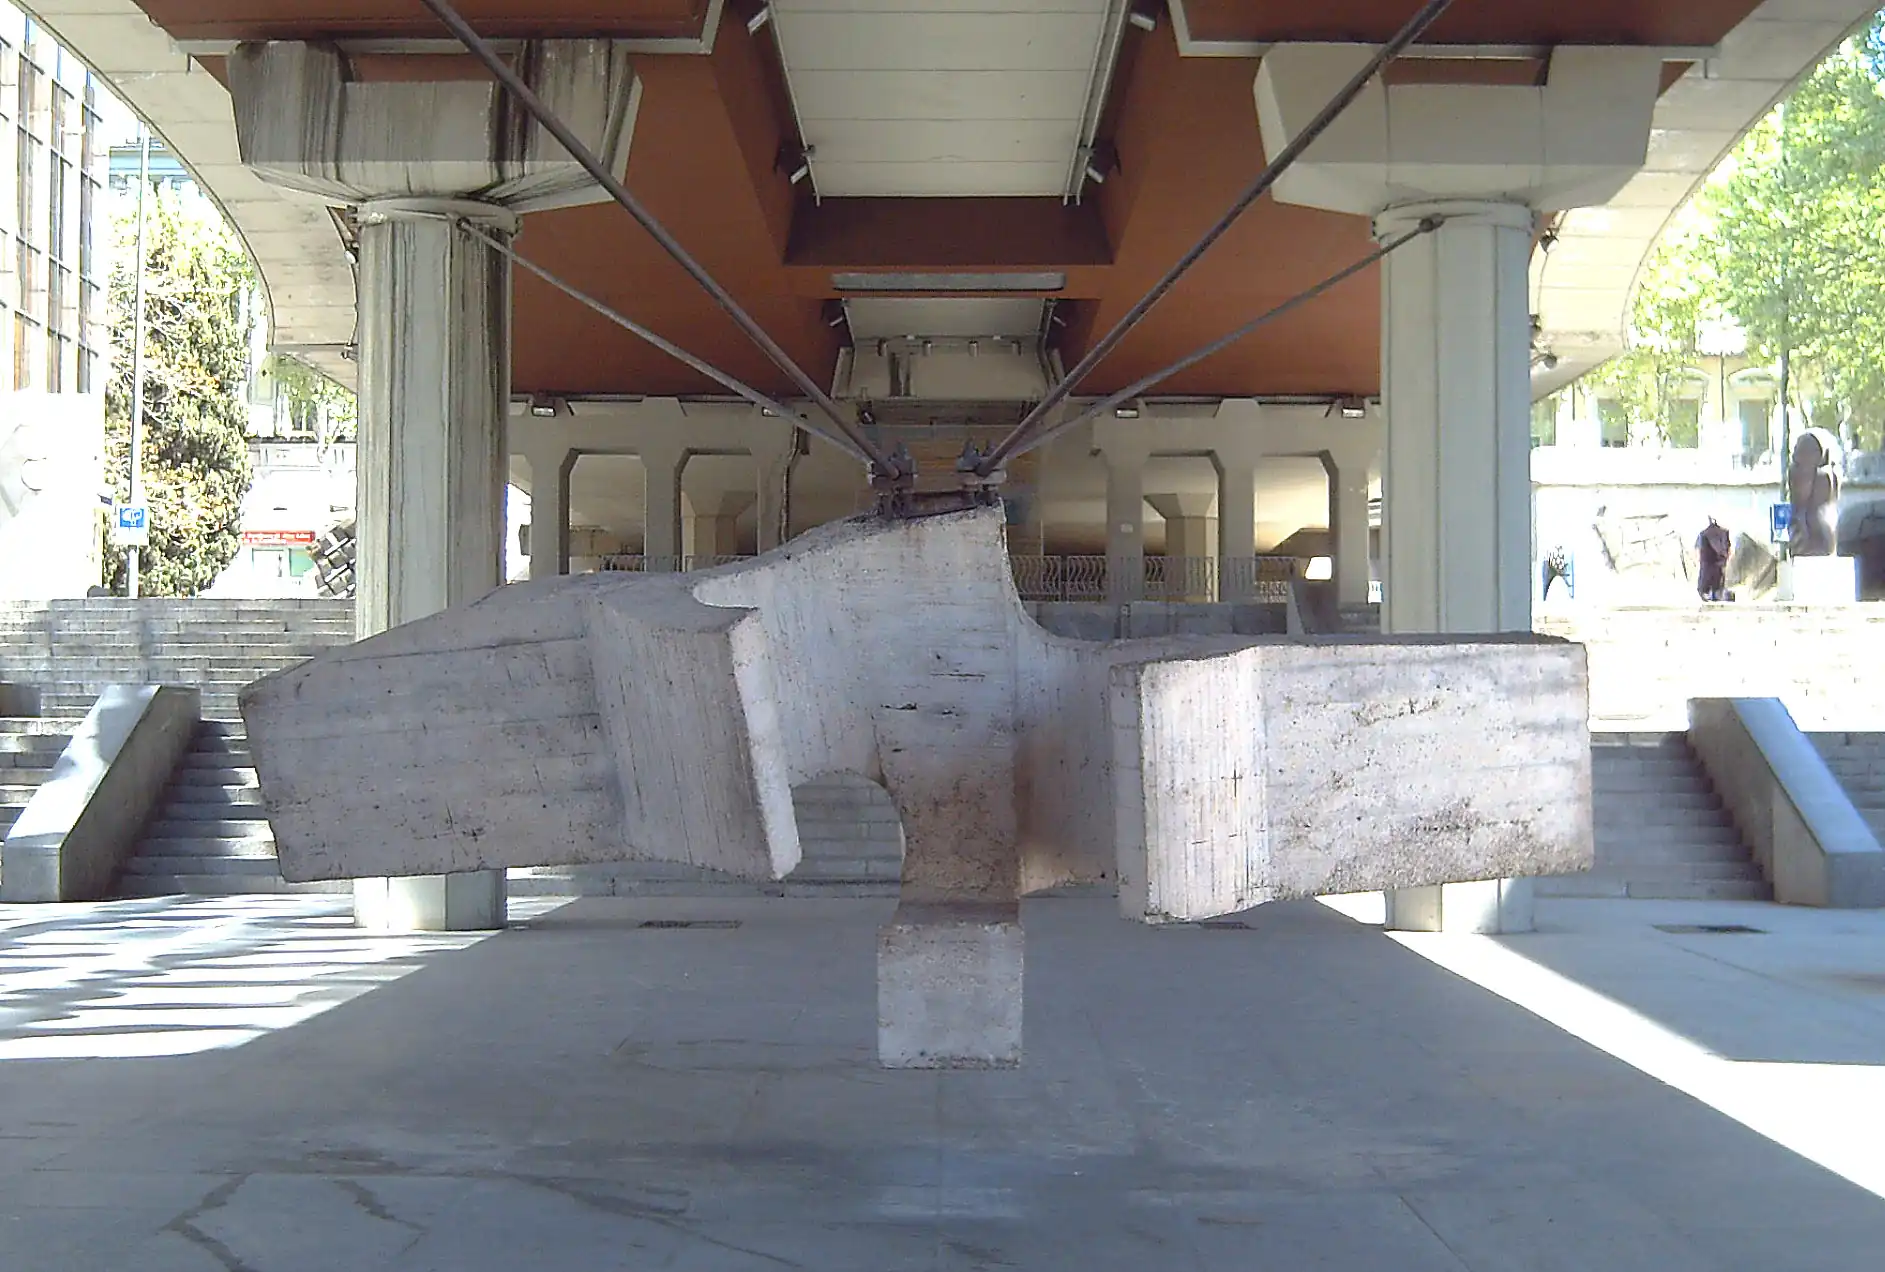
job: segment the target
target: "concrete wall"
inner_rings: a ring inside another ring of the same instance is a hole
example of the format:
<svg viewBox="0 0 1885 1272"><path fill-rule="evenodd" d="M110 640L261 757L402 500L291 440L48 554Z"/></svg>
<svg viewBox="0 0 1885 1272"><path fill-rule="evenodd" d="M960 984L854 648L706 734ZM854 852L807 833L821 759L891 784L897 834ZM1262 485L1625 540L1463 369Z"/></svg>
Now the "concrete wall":
<svg viewBox="0 0 1885 1272"><path fill-rule="evenodd" d="M1687 728L1690 699L1765 697L1780 699L1805 730L1885 730L1885 605L1814 607L1779 605L1697 605L1542 614L1534 624L1540 632L1577 641L1589 649L1592 719L1600 727L1676 732Z"/></svg>
<svg viewBox="0 0 1885 1272"><path fill-rule="evenodd" d="M104 489L103 446L103 395L54 394L14 392L0 394L0 599L33 600L81 596L100 581L100 494Z"/></svg>

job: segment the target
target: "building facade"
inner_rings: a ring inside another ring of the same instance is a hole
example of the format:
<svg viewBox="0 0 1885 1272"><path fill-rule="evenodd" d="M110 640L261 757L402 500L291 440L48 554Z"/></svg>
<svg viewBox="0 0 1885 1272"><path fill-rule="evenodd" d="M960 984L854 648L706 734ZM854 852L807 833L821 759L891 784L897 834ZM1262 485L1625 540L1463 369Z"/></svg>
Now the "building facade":
<svg viewBox="0 0 1885 1272"><path fill-rule="evenodd" d="M16 600L83 595L99 578L104 396L109 370L109 256L105 217L105 160L101 110L108 91L87 69L16 8L0 0L0 341L0 596Z"/></svg>

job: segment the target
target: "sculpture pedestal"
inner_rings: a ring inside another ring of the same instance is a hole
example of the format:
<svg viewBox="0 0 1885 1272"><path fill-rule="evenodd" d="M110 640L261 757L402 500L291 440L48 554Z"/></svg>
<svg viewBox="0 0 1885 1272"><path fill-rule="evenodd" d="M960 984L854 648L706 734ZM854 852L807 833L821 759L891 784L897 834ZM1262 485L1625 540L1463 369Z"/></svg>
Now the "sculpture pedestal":
<svg viewBox="0 0 1885 1272"><path fill-rule="evenodd" d="M1795 557L1780 563L1778 596L1781 601L1798 604L1851 604L1856 602L1858 595L1857 558L1832 556L1828 557Z"/></svg>
<svg viewBox="0 0 1885 1272"><path fill-rule="evenodd" d="M1016 903L986 903L904 904L879 934L879 1061L888 1068L1001 1068L1017 1066L1021 1061L1023 998L1023 935Z"/></svg>

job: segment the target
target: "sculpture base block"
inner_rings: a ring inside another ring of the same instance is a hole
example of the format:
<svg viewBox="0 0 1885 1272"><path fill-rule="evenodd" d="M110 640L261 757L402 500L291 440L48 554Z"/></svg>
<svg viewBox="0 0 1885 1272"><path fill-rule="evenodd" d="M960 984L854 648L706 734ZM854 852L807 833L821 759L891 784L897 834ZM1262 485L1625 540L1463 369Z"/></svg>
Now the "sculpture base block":
<svg viewBox="0 0 1885 1272"><path fill-rule="evenodd" d="M878 935L878 1039L880 1063L889 1068L945 1069L987 1069L1016 1067L1021 1063L1023 1008L1023 935L1016 903L904 903Z"/></svg>
<svg viewBox="0 0 1885 1272"><path fill-rule="evenodd" d="M1779 600L1799 604L1854 604L1858 598L1857 558L1835 557L1793 557L1779 565Z"/></svg>

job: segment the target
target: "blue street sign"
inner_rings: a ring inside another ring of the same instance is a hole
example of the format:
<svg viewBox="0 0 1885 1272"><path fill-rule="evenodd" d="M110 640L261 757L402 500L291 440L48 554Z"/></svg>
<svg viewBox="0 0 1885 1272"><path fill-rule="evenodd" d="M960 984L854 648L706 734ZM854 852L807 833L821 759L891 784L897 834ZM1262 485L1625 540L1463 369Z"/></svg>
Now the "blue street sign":
<svg viewBox="0 0 1885 1272"><path fill-rule="evenodd" d="M149 541L149 508L147 504L127 504L114 507L113 538L117 546L136 547L147 546Z"/></svg>
<svg viewBox="0 0 1885 1272"><path fill-rule="evenodd" d="M1777 544L1788 542L1791 536L1792 508L1790 503L1777 503L1770 506L1770 542Z"/></svg>

